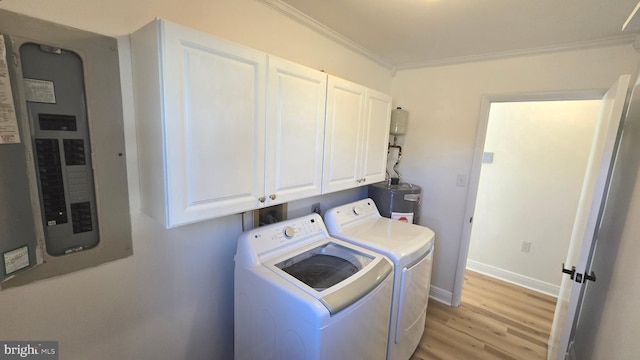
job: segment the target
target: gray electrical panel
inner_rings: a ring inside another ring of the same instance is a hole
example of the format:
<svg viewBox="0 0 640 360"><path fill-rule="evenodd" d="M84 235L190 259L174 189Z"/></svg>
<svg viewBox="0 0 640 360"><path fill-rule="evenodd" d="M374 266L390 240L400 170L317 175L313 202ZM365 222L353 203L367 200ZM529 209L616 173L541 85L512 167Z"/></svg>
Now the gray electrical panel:
<svg viewBox="0 0 640 360"><path fill-rule="evenodd" d="M0 170L0 265L0 288L15 286L93 266L128 256L132 253L123 120L117 43L115 39L0 10Z"/></svg>
<svg viewBox="0 0 640 360"><path fill-rule="evenodd" d="M49 255L58 256L91 248L99 243L93 175L90 152L91 148L85 101L82 59L73 51L32 43L21 45L20 54L27 106L32 132L38 182L40 204L44 223L46 250Z"/></svg>

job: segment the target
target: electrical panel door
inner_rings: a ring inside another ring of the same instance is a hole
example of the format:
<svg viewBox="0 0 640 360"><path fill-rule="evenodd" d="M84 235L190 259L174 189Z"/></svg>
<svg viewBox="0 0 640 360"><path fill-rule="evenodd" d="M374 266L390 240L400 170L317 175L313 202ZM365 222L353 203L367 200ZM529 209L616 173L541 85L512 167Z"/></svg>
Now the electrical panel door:
<svg viewBox="0 0 640 360"><path fill-rule="evenodd" d="M126 152L118 51L118 42L115 38L80 30L0 9L0 230L0 290L62 275L126 257L132 254L131 228L126 167Z"/></svg>
<svg viewBox="0 0 640 360"><path fill-rule="evenodd" d="M0 266L0 280L25 271L37 264L37 234L33 211L30 201L30 191L28 170L26 166L27 160L27 152L20 140L29 139L28 133L17 119L16 112L20 108L14 106L13 95L16 91L15 80L10 71L10 65L6 60L7 47L8 41L0 33L0 230ZM15 119L13 127L10 123L11 118ZM11 134L11 138L5 138L7 133Z"/></svg>

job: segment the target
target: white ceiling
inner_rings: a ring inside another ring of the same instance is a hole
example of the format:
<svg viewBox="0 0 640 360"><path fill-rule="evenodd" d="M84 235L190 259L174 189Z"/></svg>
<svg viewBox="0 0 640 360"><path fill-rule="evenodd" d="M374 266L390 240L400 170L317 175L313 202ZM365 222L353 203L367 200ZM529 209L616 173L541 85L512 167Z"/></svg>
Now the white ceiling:
<svg viewBox="0 0 640 360"><path fill-rule="evenodd" d="M354 46L375 60L389 67L402 68L459 62L480 58L492 58L534 52L542 52L565 48L587 47L633 41L633 36L620 30L639 0L259 0L343 42Z"/></svg>

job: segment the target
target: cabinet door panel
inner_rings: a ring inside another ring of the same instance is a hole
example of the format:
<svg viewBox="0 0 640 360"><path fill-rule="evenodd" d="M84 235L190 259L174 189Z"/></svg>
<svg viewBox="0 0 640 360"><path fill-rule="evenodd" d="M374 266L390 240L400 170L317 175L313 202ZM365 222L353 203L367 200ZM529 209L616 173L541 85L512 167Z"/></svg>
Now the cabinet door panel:
<svg viewBox="0 0 640 360"><path fill-rule="evenodd" d="M185 101L185 150L187 206L200 204L226 197L243 197L250 196L253 189L254 175L258 152L254 124L256 117L255 108L247 105L254 103L256 91L253 80L255 69L253 64L243 63L213 54L187 48L184 54L184 90L183 97ZM233 173L232 181L223 181L227 177ZM246 98L239 97L246 94Z"/></svg>
<svg viewBox="0 0 640 360"><path fill-rule="evenodd" d="M363 184L368 184L385 180L389 137L389 133L391 109L391 97L383 93L368 89L366 101L366 125L363 158Z"/></svg>
<svg viewBox="0 0 640 360"><path fill-rule="evenodd" d="M360 145L363 128L365 88L361 86L333 77L329 77L327 101L327 115L325 151L323 193L337 191L352 188L358 185L360 161Z"/></svg>
<svg viewBox="0 0 640 360"><path fill-rule="evenodd" d="M266 55L237 46L179 27L174 28L167 24L166 41L166 60L164 71L167 76L164 85L167 147L166 152L169 208L171 212L171 222L177 224L190 222L246 210L255 207L264 187L264 127L265 75Z"/></svg>
<svg viewBox="0 0 640 360"><path fill-rule="evenodd" d="M268 203L279 203L321 194L326 94L326 74L285 60L270 56L269 60L267 116L267 153L266 196L276 194L276 199Z"/></svg>

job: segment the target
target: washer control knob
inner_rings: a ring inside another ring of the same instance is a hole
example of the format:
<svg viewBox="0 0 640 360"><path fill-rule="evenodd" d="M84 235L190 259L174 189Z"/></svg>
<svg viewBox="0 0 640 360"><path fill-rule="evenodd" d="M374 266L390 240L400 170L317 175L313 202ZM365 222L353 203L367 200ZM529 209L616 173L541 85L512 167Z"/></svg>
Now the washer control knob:
<svg viewBox="0 0 640 360"><path fill-rule="evenodd" d="M353 213L356 215L361 215L362 213L362 208L359 206L355 206L353 209Z"/></svg>
<svg viewBox="0 0 640 360"><path fill-rule="evenodd" d="M290 239L294 236L295 233L295 229L292 227L288 226L284 228L283 233L285 237L285 238Z"/></svg>

